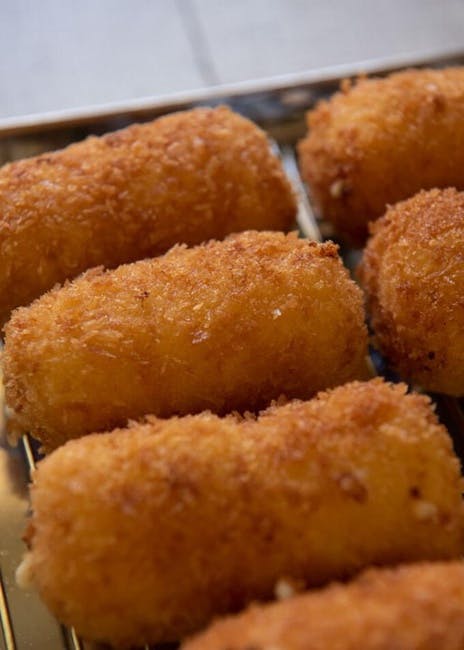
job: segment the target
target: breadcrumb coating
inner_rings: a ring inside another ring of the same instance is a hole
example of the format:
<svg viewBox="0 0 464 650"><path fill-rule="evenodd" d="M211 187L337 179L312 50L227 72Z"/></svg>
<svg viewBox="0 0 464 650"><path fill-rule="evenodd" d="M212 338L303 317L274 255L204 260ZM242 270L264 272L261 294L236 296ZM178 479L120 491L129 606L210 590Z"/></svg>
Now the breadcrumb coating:
<svg viewBox="0 0 464 650"><path fill-rule="evenodd" d="M265 134L254 124L224 107L214 109L200 108L175 114L100 137L92 137L59 151L6 165L0 171L0 323L4 324L13 308L27 304L57 284L99 264L112 269L121 264L161 254L177 243L196 244L211 238L221 239L227 234L249 229L264 230L289 230L295 219L296 207L291 188L279 161L272 152Z"/></svg>
<svg viewBox="0 0 464 650"><path fill-rule="evenodd" d="M395 569L368 570L349 585L335 584L318 592L308 593L283 602L266 606L253 606L243 614L216 622L208 630L182 645L181 650L268 650L280 648L287 650L403 650L461 650L464 646L464 566L462 562L428 563L405 566Z"/></svg>
<svg viewBox="0 0 464 650"><path fill-rule="evenodd" d="M208 413L163 421L152 417L125 430L87 436L67 443L38 464L31 492L33 514L27 537L31 548L19 575L33 583L52 612L64 623L75 627L82 636L125 646L176 640L199 629L217 615L238 610L255 599L271 599L276 583L320 585L334 579L345 578L370 565L390 565L407 561L455 558L462 552L464 538L460 467L446 430L439 424L427 397L406 393L406 385L391 385L377 379L365 383L355 382L318 395L317 399L272 407L257 419L221 418Z"/></svg>
<svg viewBox="0 0 464 650"><path fill-rule="evenodd" d="M5 329L4 376L7 404L15 413L13 429L30 432L50 450L72 437L125 425L127 420L151 413L162 417L199 412L206 409L219 413L261 409L284 393L287 397L309 398L322 389L366 376L367 338L361 292L344 269L334 244L318 244L279 233L248 232L192 249L175 247L166 256L127 265L109 272L92 271L64 287L46 294L29 307L16 310Z"/></svg>
<svg viewBox="0 0 464 650"><path fill-rule="evenodd" d="M366 239L368 222L383 215L387 205L412 196L421 189L442 188L453 186L464 190L464 66L439 70L409 70L393 74L383 79L360 79L355 84L343 83L341 91L308 113L309 134L299 145L301 170L320 212L333 223L340 234L358 245Z"/></svg>
<svg viewBox="0 0 464 650"><path fill-rule="evenodd" d="M403 377L427 390L458 396L464 395L464 194L453 189L421 192L414 197L389 208L385 216L373 225L372 234L365 251L359 274L367 293L368 307L379 346L392 365Z"/></svg>

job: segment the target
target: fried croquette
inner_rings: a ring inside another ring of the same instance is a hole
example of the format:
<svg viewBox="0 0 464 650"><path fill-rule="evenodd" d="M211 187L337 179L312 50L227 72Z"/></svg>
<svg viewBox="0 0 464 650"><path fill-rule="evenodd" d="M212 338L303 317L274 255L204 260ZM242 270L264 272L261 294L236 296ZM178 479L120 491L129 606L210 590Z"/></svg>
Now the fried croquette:
<svg viewBox="0 0 464 650"><path fill-rule="evenodd" d="M75 436L125 425L128 419L151 414L163 417L193 413L207 409L219 413L263 408L282 393L291 398L309 398L319 390L366 376L367 338L361 292L344 269L334 244L317 244L279 233L248 232L191 249L176 247L163 257L134 263L109 272L92 272L42 297L29 307L16 310L5 329L4 372L7 405L14 411L13 429L31 432L48 450Z"/></svg>
<svg viewBox="0 0 464 650"><path fill-rule="evenodd" d="M289 230L295 218L296 208L291 188L279 161L271 151L265 134L255 124L223 107L215 109L202 108L178 113L100 137L91 137L66 149L6 165L0 171L0 323L4 323L14 307L27 304L57 284L99 264L112 269L121 264L161 254L177 243L196 244L211 238L220 239L229 233L247 230Z"/></svg>
<svg viewBox="0 0 464 650"><path fill-rule="evenodd" d="M262 650L282 648L289 650L460 650L464 647L464 566L461 562L408 565L395 569L368 570L349 585L335 584L320 591L299 596L283 602L265 606L252 606L248 611L235 617L217 621L208 630L182 645L182 650Z"/></svg>
<svg viewBox="0 0 464 650"><path fill-rule="evenodd" d="M404 385L390 385L377 378L369 382L355 382L318 395L315 400L272 407L257 419L220 418L209 413L162 421L152 417L125 430L87 436L67 443L39 464L31 491L33 515L28 535L30 550L19 572L20 581L30 581L59 620L75 627L82 636L125 646L176 640L199 629L214 616L240 609L254 599L271 599L275 584L283 577L313 586L349 576L365 566L457 557L463 550L464 535L460 469L446 430L437 421L428 397L407 393Z"/></svg>
<svg viewBox="0 0 464 650"><path fill-rule="evenodd" d="M300 161L302 173L310 188L317 207L324 217L333 222L338 232L347 239L358 244L366 239L368 222L384 215L387 205L410 197L420 190L453 186L464 190L464 66L440 70L409 70L393 74L383 79L361 79L352 86L345 81L341 91L328 101L324 101L308 114L309 135L299 145Z"/></svg>
<svg viewBox="0 0 464 650"><path fill-rule="evenodd" d="M372 226L372 236L366 248L360 268L360 277L367 293L369 310L379 346L392 365L402 376L427 390L458 396L464 395L464 194L452 189L422 192L410 199L389 208L385 216Z"/></svg>

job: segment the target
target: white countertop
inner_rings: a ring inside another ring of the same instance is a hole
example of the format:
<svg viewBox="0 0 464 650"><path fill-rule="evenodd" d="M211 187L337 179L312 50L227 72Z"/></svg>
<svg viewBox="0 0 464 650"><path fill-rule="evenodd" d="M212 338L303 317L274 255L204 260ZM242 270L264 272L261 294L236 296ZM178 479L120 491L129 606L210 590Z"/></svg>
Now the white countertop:
<svg viewBox="0 0 464 650"><path fill-rule="evenodd" d="M6 0L0 4L0 118L101 104L208 87L216 85L311 70L331 65L424 51L464 47L464 0L78 0Z"/></svg>

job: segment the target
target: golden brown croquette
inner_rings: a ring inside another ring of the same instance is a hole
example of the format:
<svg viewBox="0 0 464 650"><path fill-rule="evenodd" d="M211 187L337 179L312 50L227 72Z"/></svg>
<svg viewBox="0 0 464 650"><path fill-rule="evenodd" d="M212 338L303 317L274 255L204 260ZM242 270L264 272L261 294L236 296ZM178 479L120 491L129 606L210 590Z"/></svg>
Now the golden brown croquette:
<svg viewBox="0 0 464 650"><path fill-rule="evenodd" d="M287 650L414 650L462 650L464 646L464 564L459 562L408 565L395 569L368 570L349 585L336 584L320 591L305 594L280 603L264 606L253 606L243 614L218 621L203 633L182 645L182 650L266 650L281 648Z"/></svg>
<svg viewBox="0 0 464 650"><path fill-rule="evenodd" d="M33 515L28 535L30 550L19 573L21 581L31 581L57 619L76 628L82 636L127 646L176 640L203 627L213 616L238 610L254 599L271 599L276 582L283 576L312 586L348 576L369 565L389 565L407 561L455 558L463 551L463 513L460 468L446 430L439 424L427 397L407 393L405 385L391 385L377 379L364 383L355 382L318 395L317 399L273 407L254 420L204 414L163 421L152 417L125 430L92 435L66 443L38 465L31 492Z"/></svg>
<svg viewBox="0 0 464 650"><path fill-rule="evenodd" d="M361 79L353 85L345 82L343 89L328 101L324 101L308 114L309 135L299 144L301 169L319 209L326 218L333 222L338 232L358 244L366 239L368 222L384 215L387 205L409 197L422 189L453 186L464 190L464 67L439 70L409 70L393 74L383 79Z"/></svg>
<svg viewBox="0 0 464 650"><path fill-rule="evenodd" d="M248 232L191 249L176 246L166 256L127 265L106 273L94 271L40 298L29 307L17 309L5 329L4 376L7 404L15 412L13 429L31 432L49 450L76 436L125 425L128 418L136 418L151 413L163 417L209 410L219 413L263 408L283 393L288 397L308 398L319 390L366 376L367 339L361 290L351 280L332 243L318 244L280 233Z"/></svg>
<svg viewBox="0 0 464 650"><path fill-rule="evenodd" d="M378 344L392 365L404 378L429 390L460 396L464 395L464 194L452 189L422 192L410 199L389 208L385 216L374 224L360 269L360 277L367 293L369 309Z"/></svg>
<svg viewBox="0 0 464 650"><path fill-rule="evenodd" d="M100 137L92 137L59 151L6 165L0 171L0 322L4 324L13 308L29 303L54 285L97 265L113 268L121 264L161 254L177 243L196 244L211 238L220 239L227 234L248 229L263 230L288 230L294 222L296 210L291 188L279 161L272 153L265 134L254 124L224 107L213 109L203 108L178 113Z"/></svg>

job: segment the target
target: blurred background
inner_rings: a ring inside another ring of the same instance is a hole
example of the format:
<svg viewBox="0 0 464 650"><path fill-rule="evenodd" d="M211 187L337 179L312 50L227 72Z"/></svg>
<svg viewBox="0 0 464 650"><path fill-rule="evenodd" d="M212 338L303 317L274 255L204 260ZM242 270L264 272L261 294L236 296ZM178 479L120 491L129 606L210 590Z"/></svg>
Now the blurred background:
<svg viewBox="0 0 464 650"><path fill-rule="evenodd" d="M307 71L337 64L419 53L445 51L464 47L464 0L0 0L0 118L95 105L153 96L157 97L183 91Z"/></svg>

